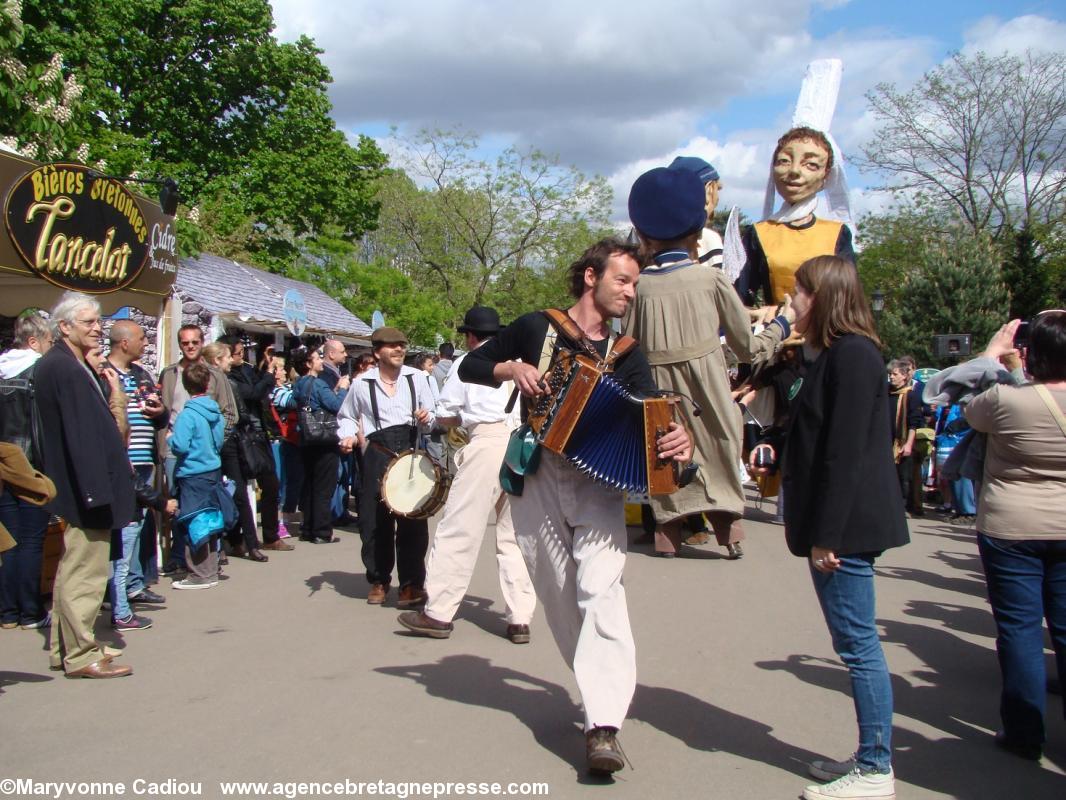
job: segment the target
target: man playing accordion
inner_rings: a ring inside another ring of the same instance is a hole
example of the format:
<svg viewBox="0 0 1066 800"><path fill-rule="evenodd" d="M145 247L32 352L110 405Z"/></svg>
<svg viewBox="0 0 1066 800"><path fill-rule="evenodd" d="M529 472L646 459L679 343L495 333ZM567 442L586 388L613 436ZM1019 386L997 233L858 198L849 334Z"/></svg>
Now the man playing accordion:
<svg viewBox="0 0 1066 800"><path fill-rule="evenodd" d="M518 542L556 643L575 674L584 709L588 767L592 773L611 774L625 765L616 738L634 694L636 680L635 651L622 580L627 544L622 494L593 480L561 456L541 446L536 471L527 470L512 501L512 514ZM624 354L611 356L619 341L609 326L610 320L623 316L633 301L640 272L636 249L613 238L592 245L570 268L571 292L577 301L565 312L564 324L555 326L543 312L526 313L464 359L458 371L462 380L491 386L511 379L523 396L523 420L531 402L548 391L543 377L553 355L563 348L584 353L609 364L615 380L639 394L650 395L657 392L646 357L630 340ZM654 443L660 458L686 462L692 454L689 433L674 421Z"/></svg>

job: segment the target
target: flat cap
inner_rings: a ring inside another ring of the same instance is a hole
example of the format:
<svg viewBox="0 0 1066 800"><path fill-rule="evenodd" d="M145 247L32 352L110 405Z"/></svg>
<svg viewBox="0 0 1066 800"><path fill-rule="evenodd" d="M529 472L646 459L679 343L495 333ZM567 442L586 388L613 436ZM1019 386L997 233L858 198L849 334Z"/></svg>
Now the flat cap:
<svg viewBox="0 0 1066 800"><path fill-rule="evenodd" d="M381 327L376 329L372 333L371 340L372 345L391 344L399 343L408 344L408 340L405 334L397 328L391 327Z"/></svg>

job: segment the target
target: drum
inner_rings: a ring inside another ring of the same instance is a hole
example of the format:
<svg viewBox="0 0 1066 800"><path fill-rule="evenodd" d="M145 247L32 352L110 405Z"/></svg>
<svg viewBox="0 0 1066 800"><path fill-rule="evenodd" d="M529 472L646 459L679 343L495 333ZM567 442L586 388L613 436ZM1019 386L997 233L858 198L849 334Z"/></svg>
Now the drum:
<svg viewBox="0 0 1066 800"><path fill-rule="evenodd" d="M398 454L389 462L381 482L381 497L393 515L415 519L426 519L438 512L445 504L453 478L442 469L422 450L407 450Z"/></svg>

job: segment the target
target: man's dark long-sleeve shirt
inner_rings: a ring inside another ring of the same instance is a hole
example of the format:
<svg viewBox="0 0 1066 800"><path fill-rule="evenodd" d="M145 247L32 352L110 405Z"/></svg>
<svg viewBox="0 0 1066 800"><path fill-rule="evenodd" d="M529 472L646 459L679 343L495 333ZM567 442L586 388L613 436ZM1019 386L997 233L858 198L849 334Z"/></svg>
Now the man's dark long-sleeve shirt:
<svg viewBox="0 0 1066 800"><path fill-rule="evenodd" d="M493 376L493 369L496 364L519 359L524 362L535 366L539 364L542 346L549 327L549 321L544 313L538 311L526 314L518 318L494 337L467 355L460 363L459 376L464 381L492 386L501 385ZM657 391L646 357L639 347L635 347L616 361L613 375L620 382L632 390L645 394L652 394ZM570 347L581 352L583 348L560 333L555 347ZM590 342L602 358L607 354L608 339ZM526 398L523 398L522 415L524 420L527 415Z"/></svg>

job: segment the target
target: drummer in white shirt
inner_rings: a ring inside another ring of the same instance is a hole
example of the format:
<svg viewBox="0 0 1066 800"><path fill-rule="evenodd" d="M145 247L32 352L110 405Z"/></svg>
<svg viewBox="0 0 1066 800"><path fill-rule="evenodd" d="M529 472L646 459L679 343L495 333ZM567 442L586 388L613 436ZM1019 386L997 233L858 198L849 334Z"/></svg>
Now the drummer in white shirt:
<svg viewBox="0 0 1066 800"><path fill-rule="evenodd" d="M361 430L366 440L359 502L363 561L370 586L366 602L375 605L383 604L389 592L394 565L397 571L400 588L397 607L415 608L425 602L425 557L428 547L428 524L426 520L394 516L382 500L379 483L395 453L415 447L419 434L428 431L434 423L434 402L423 372L403 364L408 342L406 335L394 328L382 327L372 331L371 342L378 366L362 374L352 385L338 413L341 452L351 453Z"/></svg>
<svg viewBox="0 0 1066 800"><path fill-rule="evenodd" d="M462 424L470 434L470 442L454 456L458 469L429 553L426 588L429 596L424 611L410 611L399 614L398 622L417 635L446 639L454 629L452 622L467 591L489 518L495 517L496 546L500 585L506 606L507 638L516 645L529 642L529 626L535 606L535 593L516 540L508 495L502 492L498 477L511 431L518 426L517 408L509 414L506 409L514 386L509 381L496 388L461 382L458 367L465 354L454 364L441 391L436 410L436 423L449 428ZM467 349L473 351L501 329L496 309L476 305L465 314L464 324L456 329L466 336Z"/></svg>

